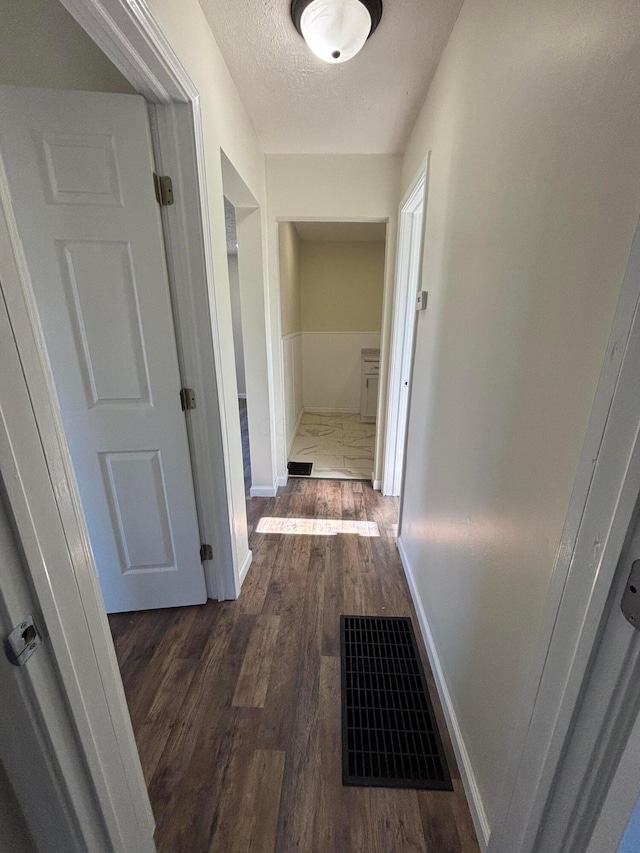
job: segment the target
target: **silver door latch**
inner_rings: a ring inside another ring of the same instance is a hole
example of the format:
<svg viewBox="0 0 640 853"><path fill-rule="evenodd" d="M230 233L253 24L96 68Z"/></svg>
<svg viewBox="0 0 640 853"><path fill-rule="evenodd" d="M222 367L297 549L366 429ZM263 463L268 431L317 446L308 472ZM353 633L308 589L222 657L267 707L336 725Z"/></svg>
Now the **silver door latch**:
<svg viewBox="0 0 640 853"><path fill-rule="evenodd" d="M622 611L626 619L636 628L640 630L640 559L633 562L628 580L622 597L621 606Z"/></svg>
<svg viewBox="0 0 640 853"><path fill-rule="evenodd" d="M14 666L21 666L25 664L41 643L42 639L35 623L32 615L27 615L19 625L15 627L5 640L5 652L8 659Z"/></svg>

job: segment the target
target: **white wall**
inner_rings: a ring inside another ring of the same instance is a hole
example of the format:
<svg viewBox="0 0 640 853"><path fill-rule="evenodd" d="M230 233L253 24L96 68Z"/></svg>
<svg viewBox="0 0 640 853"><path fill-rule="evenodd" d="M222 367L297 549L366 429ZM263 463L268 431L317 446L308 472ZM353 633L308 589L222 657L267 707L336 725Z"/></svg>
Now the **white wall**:
<svg viewBox="0 0 640 853"><path fill-rule="evenodd" d="M285 406L286 450L289 455L300 417L303 411L303 337L301 332L294 332L282 338L282 360Z"/></svg>
<svg viewBox="0 0 640 853"><path fill-rule="evenodd" d="M245 368L242 331L242 319L240 293L240 287L237 255L228 254L228 260L233 332L234 350L238 395L246 396Z"/></svg>
<svg viewBox="0 0 640 853"><path fill-rule="evenodd" d="M58 0L21 0L0 4L0 84L48 88L125 93L134 93L134 89L89 37Z"/></svg>
<svg viewBox="0 0 640 853"><path fill-rule="evenodd" d="M401 158L395 155L292 155L266 155L268 210L268 242L270 259L278 257L278 221L295 220L388 221L385 269L385 287L383 303L383 325L381 343L381 387L385 386L390 328L390 316L393 282ZM274 415L277 428L277 473L283 477L286 471L287 435L285 416L284 378L281 372L274 371L274 388L276 407ZM280 357L281 342L278 267L271 262L269 287L271 332L274 362ZM376 459L382 461L381 450L384 437L384 421L379 407ZM374 474L374 479L381 479L378 469Z"/></svg>
<svg viewBox="0 0 640 853"><path fill-rule="evenodd" d="M428 149L432 152L425 238L424 286L429 292L429 308L418 319L401 541L431 633L450 701L489 825L494 824L503 773L509 762L517 716L531 712L523 706L531 659L611 322L640 207L640 21L637 0L521 0L466 0L410 139L403 166L403 189L408 187Z"/></svg>

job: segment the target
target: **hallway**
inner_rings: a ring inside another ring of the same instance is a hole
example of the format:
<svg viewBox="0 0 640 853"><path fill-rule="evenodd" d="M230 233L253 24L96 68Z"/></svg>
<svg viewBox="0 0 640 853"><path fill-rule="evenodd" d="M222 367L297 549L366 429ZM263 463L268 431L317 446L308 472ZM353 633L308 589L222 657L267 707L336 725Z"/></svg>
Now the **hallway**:
<svg viewBox="0 0 640 853"><path fill-rule="evenodd" d="M253 563L238 601L169 610L113 615L110 621L147 784L157 822L156 841L160 853L219 851L275 853L476 853L479 849L424 650L420 645L454 784L454 792L341 787L339 614L410 615L419 636L414 611L395 546L396 499L383 497L363 482L291 480L276 498L254 498L249 503ZM367 522L357 528L367 534L305 535L305 519L328 520Z"/></svg>

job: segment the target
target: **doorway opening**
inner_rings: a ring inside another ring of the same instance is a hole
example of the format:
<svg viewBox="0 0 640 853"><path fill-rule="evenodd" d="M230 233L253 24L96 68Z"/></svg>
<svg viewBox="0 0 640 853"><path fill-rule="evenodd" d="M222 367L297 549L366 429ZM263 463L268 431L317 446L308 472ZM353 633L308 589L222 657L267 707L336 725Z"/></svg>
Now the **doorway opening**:
<svg viewBox="0 0 640 853"><path fill-rule="evenodd" d="M380 353L387 225L383 222L284 221L279 223L280 282L281 323L287 452L289 475L323 479L372 480L375 466L376 423L379 390Z"/></svg>
<svg viewBox="0 0 640 853"><path fill-rule="evenodd" d="M428 182L428 159L402 203L400 208L396 282L387 405L387 414L382 491L384 495L401 496L402 490L415 333L417 299L422 276L422 262L424 239L424 215Z"/></svg>
<svg viewBox="0 0 640 853"><path fill-rule="evenodd" d="M227 256L228 260L237 392L236 403L241 420L246 416L244 436L240 430L245 490L246 497L273 497L277 492L274 458L269 371L266 330L262 233L262 211L256 199L231 162L222 151L221 156L227 230ZM235 243L229 237L235 233Z"/></svg>

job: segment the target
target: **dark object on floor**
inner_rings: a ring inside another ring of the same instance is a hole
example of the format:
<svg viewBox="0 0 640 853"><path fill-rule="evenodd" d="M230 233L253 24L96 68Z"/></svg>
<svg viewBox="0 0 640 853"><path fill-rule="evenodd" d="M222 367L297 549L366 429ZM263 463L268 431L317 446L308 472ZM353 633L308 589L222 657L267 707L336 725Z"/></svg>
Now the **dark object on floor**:
<svg viewBox="0 0 640 853"><path fill-rule="evenodd" d="M410 619L398 617L343 616L341 621L343 778L343 785L452 790L450 777Z"/></svg>
<svg viewBox="0 0 640 853"><path fill-rule="evenodd" d="M296 462L290 461L287 466L289 475L294 476L310 476L312 471L313 463L303 462Z"/></svg>

